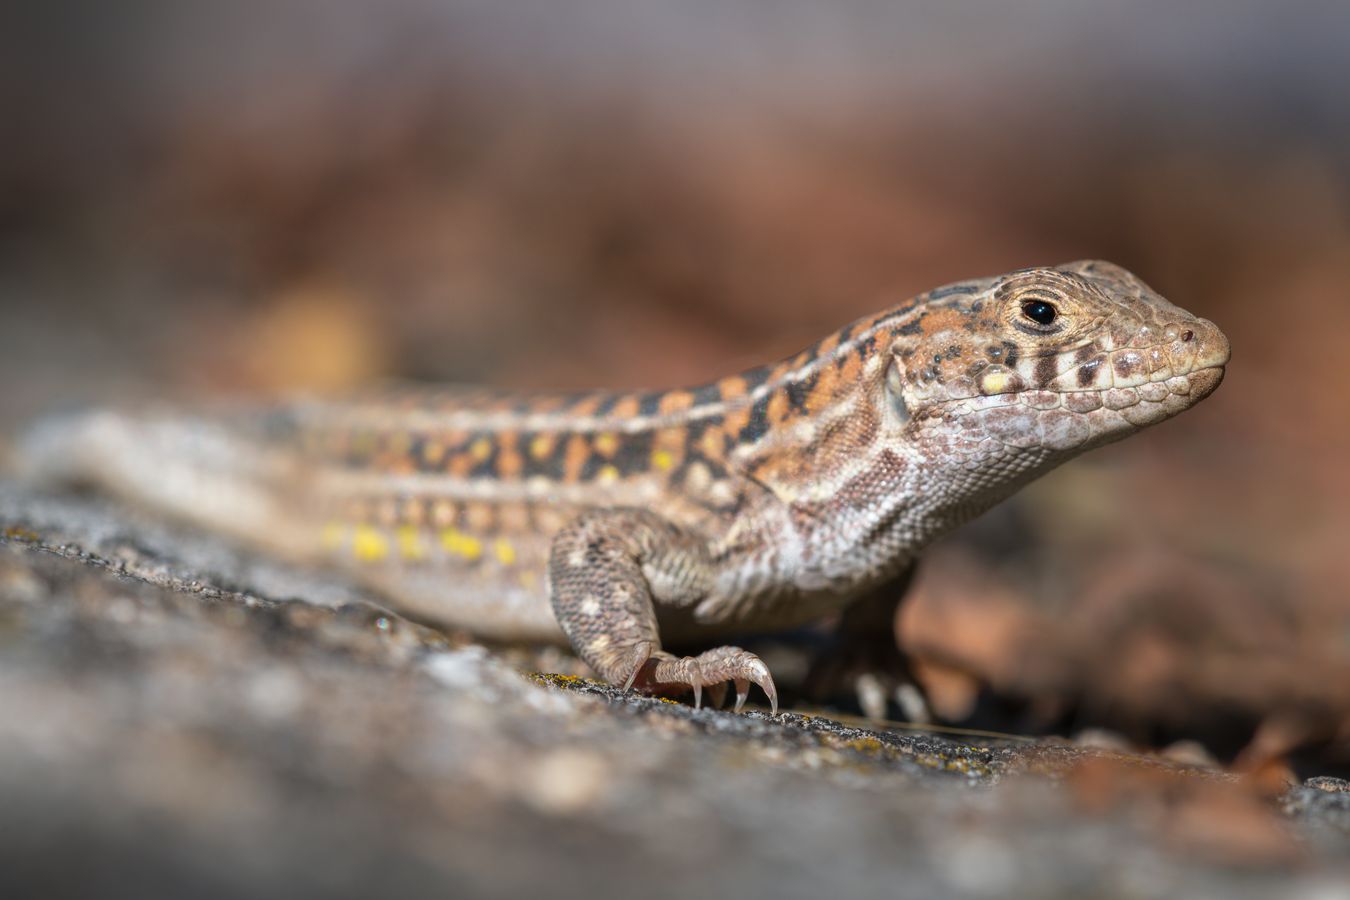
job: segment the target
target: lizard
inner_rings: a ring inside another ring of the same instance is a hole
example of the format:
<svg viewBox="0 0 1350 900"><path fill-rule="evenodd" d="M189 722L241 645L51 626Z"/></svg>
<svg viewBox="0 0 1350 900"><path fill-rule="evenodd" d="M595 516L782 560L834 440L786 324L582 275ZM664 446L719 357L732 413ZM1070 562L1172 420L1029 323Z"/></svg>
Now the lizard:
<svg viewBox="0 0 1350 900"><path fill-rule="evenodd" d="M949 284L853 322L792 357L693 387L670 390L525 393L453 386L389 385L340 398L300 398L231 413L93 412L40 425L27 437L25 455L34 474L92 483L285 554L337 563L414 615L497 639L566 642L599 676L614 684L658 694L692 693L696 707L705 688L719 706L734 684L738 713L755 683L777 711L778 697L769 669L757 655L721 641L740 633L799 627L845 609L894 608L922 547L1070 458L1178 414L1212 393L1222 380L1231 348L1218 326L1171 304L1122 267L1102 261L1082 261ZM676 638L713 645L696 656L676 656L663 647Z"/></svg>

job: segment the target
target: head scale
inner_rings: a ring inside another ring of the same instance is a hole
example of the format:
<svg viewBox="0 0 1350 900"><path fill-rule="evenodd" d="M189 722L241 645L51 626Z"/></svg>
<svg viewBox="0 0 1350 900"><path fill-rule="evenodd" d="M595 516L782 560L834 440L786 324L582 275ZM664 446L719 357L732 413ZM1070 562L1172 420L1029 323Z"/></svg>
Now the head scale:
<svg viewBox="0 0 1350 900"><path fill-rule="evenodd" d="M942 290L894 329L881 402L900 446L908 447L916 465L943 470L933 483L950 485L951 502L986 506L1076 453L1119 439L1189 408L1217 388L1229 357L1228 341L1215 325L1165 301L1131 273L1108 262L1084 261L1054 267L1026 269L972 285L966 294Z"/></svg>

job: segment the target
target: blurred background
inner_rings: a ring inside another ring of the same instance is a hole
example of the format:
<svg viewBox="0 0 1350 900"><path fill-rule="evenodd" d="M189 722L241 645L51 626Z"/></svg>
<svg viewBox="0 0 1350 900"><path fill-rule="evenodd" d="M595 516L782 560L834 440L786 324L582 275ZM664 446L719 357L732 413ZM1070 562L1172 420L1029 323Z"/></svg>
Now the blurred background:
<svg viewBox="0 0 1350 900"><path fill-rule="evenodd" d="M660 386L697 381L795 351L851 319L946 282L1092 256L1125 264L1171 300L1220 324L1235 348L1227 381L1214 397L1179 419L1071 464L936 549L899 626L938 709L950 721L1071 734L1098 727L1151 747L1188 739L1252 766L1299 746L1321 767L1350 764L1350 365L1350 3L1240 0L1090 4L1069 0L999 3L765 0L672 3L631 0L301 0L203 5L133 0L115 4L6 4L0 26L0 433L48 410L146 397L342 388L387 376L555 387Z"/></svg>

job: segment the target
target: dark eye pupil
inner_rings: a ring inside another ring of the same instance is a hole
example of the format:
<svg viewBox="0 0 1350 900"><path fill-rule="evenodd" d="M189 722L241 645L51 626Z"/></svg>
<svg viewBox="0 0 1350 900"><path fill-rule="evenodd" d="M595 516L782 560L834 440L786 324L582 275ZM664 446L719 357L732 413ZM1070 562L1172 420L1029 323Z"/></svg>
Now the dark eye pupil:
<svg viewBox="0 0 1350 900"><path fill-rule="evenodd" d="M1057 311L1053 305L1039 301L1028 301L1022 305L1022 314L1041 325L1050 325L1057 318Z"/></svg>

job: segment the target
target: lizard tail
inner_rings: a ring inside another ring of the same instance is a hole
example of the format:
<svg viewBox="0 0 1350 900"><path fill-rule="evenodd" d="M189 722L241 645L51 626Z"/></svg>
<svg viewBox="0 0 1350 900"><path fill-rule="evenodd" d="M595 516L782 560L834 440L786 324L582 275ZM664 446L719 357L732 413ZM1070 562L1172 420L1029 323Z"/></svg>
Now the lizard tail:
<svg viewBox="0 0 1350 900"><path fill-rule="evenodd" d="M281 451L276 443L238 427L227 417L198 416L169 411L138 413L103 410L60 415L40 420L18 439L14 455L19 476L36 484L89 486L141 505L213 528L225 530L255 541L267 539L285 517L287 475L294 475L298 467L293 454Z"/></svg>

